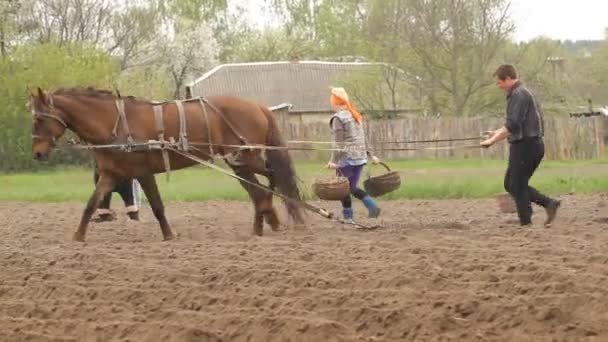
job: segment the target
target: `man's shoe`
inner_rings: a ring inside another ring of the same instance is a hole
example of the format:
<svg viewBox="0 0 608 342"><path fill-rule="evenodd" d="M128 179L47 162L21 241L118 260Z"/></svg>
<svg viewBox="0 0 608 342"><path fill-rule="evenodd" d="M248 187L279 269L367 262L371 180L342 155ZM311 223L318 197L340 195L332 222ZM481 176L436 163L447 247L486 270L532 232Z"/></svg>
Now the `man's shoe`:
<svg viewBox="0 0 608 342"><path fill-rule="evenodd" d="M553 222L555 219L559 208L562 202L558 200L554 200L550 202L550 203L545 209L547 216L546 220L544 224L546 227L550 227Z"/></svg>

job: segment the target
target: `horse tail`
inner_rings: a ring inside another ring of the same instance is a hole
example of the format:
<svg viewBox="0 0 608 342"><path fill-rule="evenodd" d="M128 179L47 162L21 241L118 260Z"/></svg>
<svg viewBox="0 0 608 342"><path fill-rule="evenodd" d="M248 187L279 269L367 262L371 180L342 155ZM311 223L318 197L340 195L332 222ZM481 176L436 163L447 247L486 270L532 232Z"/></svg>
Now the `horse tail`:
<svg viewBox="0 0 608 342"><path fill-rule="evenodd" d="M291 157L287 149L267 149L265 153L268 165L272 171L275 184L279 192L284 195L295 201L287 200L283 199L289 215L296 223L303 223L304 221L300 205L296 201L302 201L302 196L298 186L295 168ZM276 120L274 116L270 110L260 105L261 109L267 117L269 125L267 136L267 145L275 147L286 147L287 145L282 135Z"/></svg>

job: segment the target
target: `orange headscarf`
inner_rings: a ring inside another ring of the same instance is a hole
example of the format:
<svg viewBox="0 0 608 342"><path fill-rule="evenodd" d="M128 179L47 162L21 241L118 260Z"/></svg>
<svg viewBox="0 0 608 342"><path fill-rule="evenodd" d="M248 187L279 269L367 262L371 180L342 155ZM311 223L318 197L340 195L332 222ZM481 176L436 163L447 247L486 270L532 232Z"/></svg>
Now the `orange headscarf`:
<svg viewBox="0 0 608 342"><path fill-rule="evenodd" d="M358 123L362 123L362 115L349 100L349 98L346 92L343 88L332 88L331 93L330 101L332 105L339 106L345 106L351 113L353 117Z"/></svg>

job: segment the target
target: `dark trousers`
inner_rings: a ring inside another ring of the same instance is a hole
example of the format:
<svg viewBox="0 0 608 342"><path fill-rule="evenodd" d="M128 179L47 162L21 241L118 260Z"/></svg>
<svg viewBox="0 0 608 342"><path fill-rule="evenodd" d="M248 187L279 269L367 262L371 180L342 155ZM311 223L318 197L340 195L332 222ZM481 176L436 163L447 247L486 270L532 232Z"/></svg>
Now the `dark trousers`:
<svg viewBox="0 0 608 342"><path fill-rule="evenodd" d="M531 223L532 211L531 202L545 207L551 203L551 199L528 185L530 179L538 167L544 156L544 144L541 138L533 138L510 144L510 150L508 168L505 175L504 186L507 192L511 194L515 201L520 222L523 225Z"/></svg>
<svg viewBox="0 0 608 342"><path fill-rule="evenodd" d="M131 206L136 204L133 189L133 180L128 179L120 182L116 185L114 189L105 196L100 204L99 209L109 209L110 207L112 192L116 192L120 194L124 202L125 207ZM100 177L95 170L94 175L94 179L95 185Z"/></svg>

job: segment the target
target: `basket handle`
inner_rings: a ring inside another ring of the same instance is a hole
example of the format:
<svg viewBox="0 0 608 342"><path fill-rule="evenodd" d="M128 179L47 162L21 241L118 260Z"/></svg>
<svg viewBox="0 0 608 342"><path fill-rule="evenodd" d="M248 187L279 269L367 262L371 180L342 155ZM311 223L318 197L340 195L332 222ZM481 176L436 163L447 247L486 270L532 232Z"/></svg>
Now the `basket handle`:
<svg viewBox="0 0 608 342"><path fill-rule="evenodd" d="M325 167L322 167L314 174L315 176L316 177L329 170ZM336 171L336 174L339 176L343 176L342 171L341 173L340 168L337 168L333 171Z"/></svg>
<svg viewBox="0 0 608 342"><path fill-rule="evenodd" d="M391 172L391 170L388 165L381 161L381 162L377 163L385 167L388 172ZM367 169L367 177L368 179L371 178L371 173L370 171L371 167Z"/></svg>

